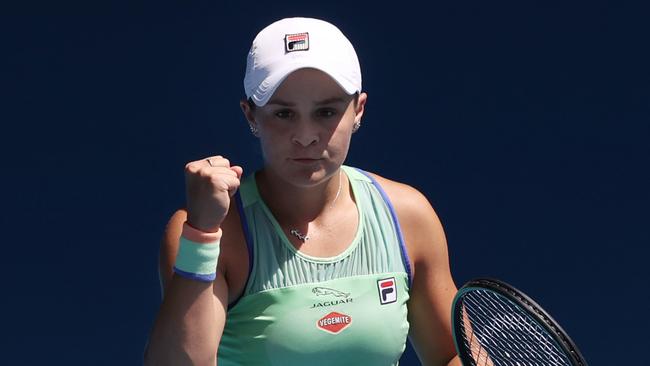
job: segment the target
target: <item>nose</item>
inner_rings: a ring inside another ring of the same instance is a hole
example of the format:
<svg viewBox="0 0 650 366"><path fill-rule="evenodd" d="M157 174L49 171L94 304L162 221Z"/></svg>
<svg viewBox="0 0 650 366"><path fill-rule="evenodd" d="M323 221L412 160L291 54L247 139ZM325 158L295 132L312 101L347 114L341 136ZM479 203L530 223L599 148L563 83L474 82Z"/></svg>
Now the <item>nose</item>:
<svg viewBox="0 0 650 366"><path fill-rule="evenodd" d="M306 147L315 144L319 143L319 135L317 130L310 121L300 121L297 125L294 133L292 136L292 142L301 146Z"/></svg>

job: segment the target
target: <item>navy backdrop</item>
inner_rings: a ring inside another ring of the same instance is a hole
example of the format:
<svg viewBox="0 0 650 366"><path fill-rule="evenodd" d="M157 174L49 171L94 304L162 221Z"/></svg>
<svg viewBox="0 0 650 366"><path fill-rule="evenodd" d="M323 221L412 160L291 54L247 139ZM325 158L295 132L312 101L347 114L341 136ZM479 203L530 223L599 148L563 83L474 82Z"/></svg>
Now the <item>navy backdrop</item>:
<svg viewBox="0 0 650 366"><path fill-rule="evenodd" d="M648 318L638 312L648 308L649 183L650 89L647 12L639 3L594 1L554 4L544 1L415 3L409 0L397 3L333 1L319 3L207 1L181 2L87 2L65 5L58 2L2 10L0 17L2 44L2 167L3 299L3 364L139 365L144 343L160 302L157 269L158 245L165 223L174 210L184 204L183 165L188 161L220 152L250 172L260 166L260 152L239 110L246 53L257 30L278 18L299 15L320 17L338 25L357 47L369 100L362 130L354 136L348 163L412 185L425 192L443 221L448 238L452 272L458 286L473 277L487 275L509 281L539 301L568 330L592 365L641 365L631 350L647 349ZM404 365L419 364L410 349L404 356Z"/></svg>

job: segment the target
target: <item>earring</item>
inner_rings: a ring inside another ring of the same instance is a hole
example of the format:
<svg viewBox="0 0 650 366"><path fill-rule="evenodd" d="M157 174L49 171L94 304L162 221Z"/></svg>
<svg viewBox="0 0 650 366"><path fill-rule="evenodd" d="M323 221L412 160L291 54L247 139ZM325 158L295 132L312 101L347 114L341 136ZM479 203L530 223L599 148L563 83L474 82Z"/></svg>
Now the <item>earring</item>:
<svg viewBox="0 0 650 366"><path fill-rule="evenodd" d="M257 127L256 127L251 124L249 124L249 127L251 132L254 136L258 137L259 133L259 131Z"/></svg>
<svg viewBox="0 0 650 366"><path fill-rule="evenodd" d="M352 133L353 133L357 132L361 125L361 121L360 120L356 120L353 125Z"/></svg>

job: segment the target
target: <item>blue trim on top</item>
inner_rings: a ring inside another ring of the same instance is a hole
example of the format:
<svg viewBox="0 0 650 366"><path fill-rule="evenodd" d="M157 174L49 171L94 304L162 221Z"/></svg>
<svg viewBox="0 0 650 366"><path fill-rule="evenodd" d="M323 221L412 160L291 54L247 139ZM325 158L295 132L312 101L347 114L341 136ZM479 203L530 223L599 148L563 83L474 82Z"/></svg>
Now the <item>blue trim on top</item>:
<svg viewBox="0 0 650 366"><path fill-rule="evenodd" d="M242 230L244 234L245 239L248 253L249 263L248 274L244 288L241 295L231 303L228 305L228 309L230 309L236 305L240 300L245 292L252 273L253 263L254 258L253 243L244 211L242 199L239 190L235 193L235 199L239 213L241 224Z"/></svg>
<svg viewBox="0 0 650 366"><path fill-rule="evenodd" d="M174 266L174 272L178 275L180 276L188 279L193 280L204 282L211 282L215 280L216 278L216 271L215 273L207 274L198 274L184 271L179 269Z"/></svg>
<svg viewBox="0 0 650 366"><path fill-rule="evenodd" d="M402 256L402 260L406 270L409 284L409 286L412 285L411 267L402 232L401 227L399 223L397 215L393 206L388 196L384 190L374 177L373 177L367 172L358 168L354 168L356 169L370 179L373 184L377 189L381 195L388 207L394 224L397 232L398 240Z"/></svg>

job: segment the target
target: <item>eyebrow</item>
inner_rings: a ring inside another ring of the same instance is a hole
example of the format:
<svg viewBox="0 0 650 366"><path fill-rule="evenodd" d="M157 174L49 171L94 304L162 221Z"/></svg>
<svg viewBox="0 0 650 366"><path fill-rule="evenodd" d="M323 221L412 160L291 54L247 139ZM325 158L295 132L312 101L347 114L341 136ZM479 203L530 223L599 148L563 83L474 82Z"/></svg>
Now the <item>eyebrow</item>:
<svg viewBox="0 0 650 366"><path fill-rule="evenodd" d="M341 97L333 97L314 103L317 105L323 105L341 103L346 103L349 101Z"/></svg>
<svg viewBox="0 0 650 366"><path fill-rule="evenodd" d="M324 105L340 103L347 103L347 99L340 97L334 97L323 100L315 102L316 105L321 106L319 105ZM279 99L273 99L269 101L268 100L267 104L271 104L289 107L291 107L295 106L295 103L293 103Z"/></svg>

